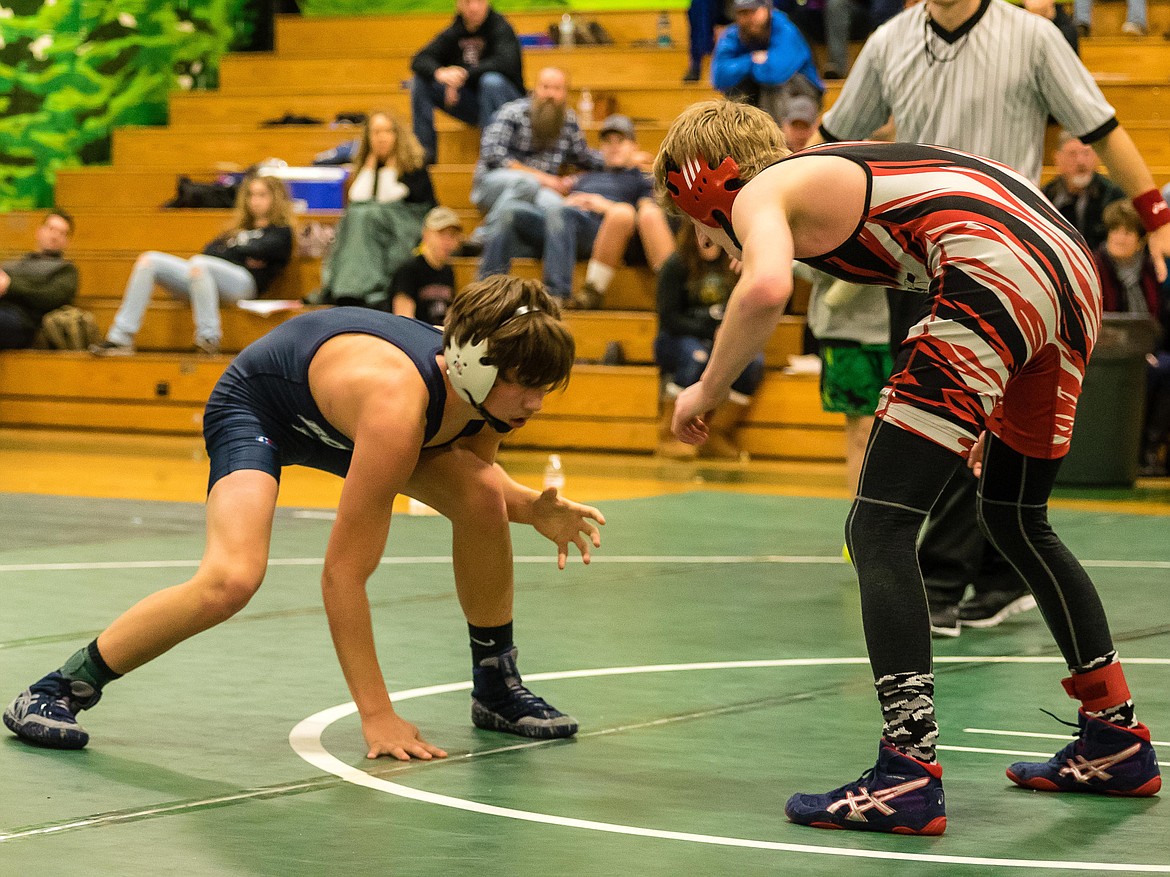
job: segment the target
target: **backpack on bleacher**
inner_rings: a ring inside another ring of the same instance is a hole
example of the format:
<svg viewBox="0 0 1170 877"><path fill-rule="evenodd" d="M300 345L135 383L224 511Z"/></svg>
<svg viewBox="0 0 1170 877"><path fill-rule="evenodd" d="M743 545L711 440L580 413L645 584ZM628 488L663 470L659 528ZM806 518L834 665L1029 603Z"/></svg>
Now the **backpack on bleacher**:
<svg viewBox="0 0 1170 877"><path fill-rule="evenodd" d="M66 350L85 350L102 339L95 318L89 312L71 305L66 305L49 312L42 320L41 331L44 340L49 349Z"/></svg>
<svg viewBox="0 0 1170 877"><path fill-rule="evenodd" d="M185 176L178 176L176 196L162 206L169 208L196 209L228 209L235 205L239 184L214 182L210 183L196 182Z"/></svg>

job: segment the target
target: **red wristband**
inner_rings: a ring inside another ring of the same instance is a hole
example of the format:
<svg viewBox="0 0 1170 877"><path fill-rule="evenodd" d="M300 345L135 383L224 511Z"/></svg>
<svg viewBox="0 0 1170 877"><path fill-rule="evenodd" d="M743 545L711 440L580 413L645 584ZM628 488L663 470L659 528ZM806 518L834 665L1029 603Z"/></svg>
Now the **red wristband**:
<svg viewBox="0 0 1170 877"><path fill-rule="evenodd" d="M1148 191L1131 200L1147 232L1152 232L1161 227L1170 223L1170 207L1157 188Z"/></svg>

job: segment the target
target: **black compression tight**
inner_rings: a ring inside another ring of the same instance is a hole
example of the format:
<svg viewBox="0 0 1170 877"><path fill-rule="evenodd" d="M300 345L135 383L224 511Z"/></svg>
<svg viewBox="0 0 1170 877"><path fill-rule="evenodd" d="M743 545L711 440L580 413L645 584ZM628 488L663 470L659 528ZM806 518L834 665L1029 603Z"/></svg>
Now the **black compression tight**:
<svg viewBox="0 0 1170 877"><path fill-rule="evenodd" d="M985 471L980 483L977 506L979 521L989 541L1011 564L1026 581L1070 669L1081 668L1111 652L1113 647L1107 620L1095 586L1085 570L1052 529L1047 519L1047 504L1061 461L1026 457L990 435L985 457Z"/></svg>
<svg viewBox="0 0 1170 877"><path fill-rule="evenodd" d="M858 494L846 524L846 541L858 571L865 638L875 678L901 673L930 673L932 669L928 606L916 553L916 540L923 521L957 467L966 464L959 456L928 440L879 420L870 438ZM1079 667L1113 650L1108 626L1096 589L1082 567L1054 533L1047 520L1047 503L1060 462L1025 457L989 435L978 501L979 521L992 545L1002 553L1028 583L1069 667Z"/></svg>

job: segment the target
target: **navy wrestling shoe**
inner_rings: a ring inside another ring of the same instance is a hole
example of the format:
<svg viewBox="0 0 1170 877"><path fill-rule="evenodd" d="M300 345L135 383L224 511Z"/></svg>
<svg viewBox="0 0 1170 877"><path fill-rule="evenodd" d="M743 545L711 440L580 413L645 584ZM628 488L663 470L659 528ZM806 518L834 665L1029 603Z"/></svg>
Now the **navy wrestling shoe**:
<svg viewBox="0 0 1170 877"><path fill-rule="evenodd" d="M790 798L785 807L785 815L792 823L827 829L842 829L930 836L942 835L946 827L944 794L941 782L942 765L924 763L898 752L883 741L879 748L878 762L856 781L825 794L798 793Z"/></svg>
<svg viewBox="0 0 1170 877"><path fill-rule="evenodd" d="M32 744L49 748L75 750L85 747L90 736L76 721L76 713L96 705L102 693L84 681L69 679L55 671L35 683L19 695L3 712L3 723L19 738Z"/></svg>
<svg viewBox="0 0 1170 877"><path fill-rule="evenodd" d="M1143 725L1131 729L1089 716L1078 710L1078 736L1047 762L1020 762L1012 764L1006 771L1007 777L1019 786L1035 790L1058 792L1083 792L1123 796L1145 797L1157 794L1161 787L1161 780L1149 729Z"/></svg>
<svg viewBox="0 0 1170 877"><path fill-rule="evenodd" d="M536 739L552 739L572 737L578 730L577 720L557 710L523 685L516 663L517 649L513 647L499 655L482 660L473 670L472 708L471 713L473 724L482 729L503 732Z"/></svg>

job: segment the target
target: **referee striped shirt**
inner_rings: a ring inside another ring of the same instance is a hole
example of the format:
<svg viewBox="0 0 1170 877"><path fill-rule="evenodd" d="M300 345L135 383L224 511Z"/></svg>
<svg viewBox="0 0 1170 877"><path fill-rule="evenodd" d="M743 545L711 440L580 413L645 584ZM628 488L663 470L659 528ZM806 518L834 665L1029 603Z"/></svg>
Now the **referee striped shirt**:
<svg viewBox="0 0 1170 877"><path fill-rule="evenodd" d="M893 115L898 140L945 146L991 158L1011 167L1033 181L1039 180L1043 163L1044 134L1049 115L1088 144L1100 139L1117 127L1115 111L1057 28L1048 20L1000 0L984 0L975 15L954 32L944 31L928 18L925 3L907 9L876 30L866 42L836 102L824 115L820 134L828 141L866 139Z"/></svg>

